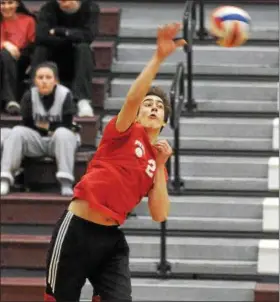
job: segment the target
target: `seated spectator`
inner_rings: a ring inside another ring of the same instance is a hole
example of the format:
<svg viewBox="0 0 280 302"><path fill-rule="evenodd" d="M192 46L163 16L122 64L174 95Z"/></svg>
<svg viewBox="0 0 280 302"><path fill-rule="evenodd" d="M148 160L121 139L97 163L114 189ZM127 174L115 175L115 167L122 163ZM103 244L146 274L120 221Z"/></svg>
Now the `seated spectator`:
<svg viewBox="0 0 280 302"><path fill-rule="evenodd" d="M90 45L97 35L98 28L99 6L90 0L77 1L75 0L50 0L43 5L39 13L36 34L36 47L32 63L33 69L42 62L49 60L55 61L59 68L61 81L66 82L70 79L72 92L77 103L79 117L86 116L90 117L94 115L92 107L92 79L94 64L92 53Z"/></svg>
<svg viewBox="0 0 280 302"><path fill-rule="evenodd" d="M11 129L9 128L2 128L0 129L1 133L0 131L1 141L1 151L2 149L4 141L8 138L8 137L11 131Z"/></svg>
<svg viewBox="0 0 280 302"><path fill-rule="evenodd" d="M23 156L32 157L53 156L55 157L58 169L56 176L61 185L61 195L72 196L72 185L74 181L73 170L74 170L75 154L80 139L77 127L72 121L75 110L75 105L70 90L64 86L58 84L58 72L57 67L54 63L46 62L37 67L33 78L35 86L33 87L24 94L21 104L21 110L23 121L23 125L15 126L6 140L4 140L1 164L1 195L9 194L10 187L14 182L14 177L13 172L19 170Z"/></svg>
<svg viewBox="0 0 280 302"><path fill-rule="evenodd" d="M10 114L20 114L20 106L17 100L20 98L19 91L20 82L23 82L24 76L27 68L30 62L30 56L34 40L35 40L35 18L26 8L21 0L0 0L1 11L0 16L1 33L0 48L1 71L0 80L0 91L1 109L3 109Z"/></svg>

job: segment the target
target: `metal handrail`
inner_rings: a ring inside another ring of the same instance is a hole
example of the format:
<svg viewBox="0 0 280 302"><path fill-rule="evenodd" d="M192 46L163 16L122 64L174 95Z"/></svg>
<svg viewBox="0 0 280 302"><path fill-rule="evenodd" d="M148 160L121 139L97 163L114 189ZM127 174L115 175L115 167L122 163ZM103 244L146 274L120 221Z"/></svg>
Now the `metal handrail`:
<svg viewBox="0 0 280 302"><path fill-rule="evenodd" d="M192 0L186 1L183 19L183 37L188 43L184 49L186 53L187 76L187 101L185 107L188 112L192 113L196 108L196 104L193 97L193 38L195 33L196 25L196 2Z"/></svg>
<svg viewBox="0 0 280 302"><path fill-rule="evenodd" d="M183 184L180 175L180 164L179 160L180 154L180 118L184 103L185 99L185 70L184 63L180 62L177 66L176 71L170 90L170 95L171 109L172 111L170 121L170 125L173 130L173 137L174 143L173 147L174 153L174 165L173 172L174 176L173 185L174 190L179 191Z"/></svg>
<svg viewBox="0 0 280 302"><path fill-rule="evenodd" d="M175 191L180 192L181 188L184 187L184 183L180 176L180 120L181 114L184 109L192 113L196 108L196 104L193 97L193 59L192 55L193 39L196 28L196 2L193 0L186 1L183 18L183 38L189 43L183 47L186 54L187 76L187 98L185 94L185 67L183 62L177 63L176 72L171 85L169 95L170 96L171 108L170 125L173 130L173 138L174 142L173 146L174 154L174 161L173 172L174 178L172 182L172 186ZM171 272L171 264L167 261L166 248L167 225L167 221L161 222L160 243L160 261L157 268L159 276L162 278L167 278ZM203 0L199 0L200 6L200 28L197 33L200 39L205 38L204 19L204 9ZM171 175L172 165L171 161L169 159L168 166L168 174Z"/></svg>

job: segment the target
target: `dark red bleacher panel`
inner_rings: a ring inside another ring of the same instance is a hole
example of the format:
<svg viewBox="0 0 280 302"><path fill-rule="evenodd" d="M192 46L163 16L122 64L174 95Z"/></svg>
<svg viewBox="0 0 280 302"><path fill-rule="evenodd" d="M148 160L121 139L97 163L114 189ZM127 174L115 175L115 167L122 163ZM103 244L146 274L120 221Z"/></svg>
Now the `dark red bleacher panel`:
<svg viewBox="0 0 280 302"><path fill-rule="evenodd" d="M45 269L46 254L49 246L50 236L23 235L11 234L1 234L1 269L6 268L36 269Z"/></svg>
<svg viewBox="0 0 280 302"><path fill-rule="evenodd" d="M0 301L3 302L43 302L43 298L45 286L44 278L22 278L12 277L14 278L8 277L1 277L1 282Z"/></svg>
<svg viewBox="0 0 280 302"><path fill-rule="evenodd" d="M254 301L257 302L279 302L279 284L265 283L257 283L255 287L254 294Z"/></svg>
<svg viewBox="0 0 280 302"><path fill-rule="evenodd" d="M67 208L70 202L70 198L62 196L58 194L48 193L39 193L22 192L18 193L14 193L1 197L0 206L1 204L1 213L0 211L1 223L4 225L31 225L35 226L42 225L49 225L53 226L61 215Z"/></svg>
<svg viewBox="0 0 280 302"><path fill-rule="evenodd" d="M57 171L56 161L52 158L46 157L40 157L38 158L25 158L23 162L24 172L24 182L26 187L32 187L36 188L38 186L43 186L47 185L49 187L53 186L57 186L57 181L55 176ZM84 174L86 170L87 165L93 154L93 151L82 152L77 152L75 162L75 169L74 174L77 182Z"/></svg>
<svg viewBox="0 0 280 302"><path fill-rule="evenodd" d="M82 127L80 132L81 136L82 146L96 147L96 138L100 124L100 117L101 116L97 115L93 117L82 117L84 118L75 117L74 121L78 123ZM17 116L11 116L3 114L0 117L0 126L3 127L7 127L11 128L16 125L19 125L21 121L21 117Z"/></svg>

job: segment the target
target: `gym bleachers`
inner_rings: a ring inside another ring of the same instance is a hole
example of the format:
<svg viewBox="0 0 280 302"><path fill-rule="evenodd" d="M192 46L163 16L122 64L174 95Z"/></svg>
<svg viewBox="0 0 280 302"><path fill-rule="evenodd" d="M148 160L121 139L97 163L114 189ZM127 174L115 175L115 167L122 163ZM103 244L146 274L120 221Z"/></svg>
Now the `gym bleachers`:
<svg viewBox="0 0 280 302"><path fill-rule="evenodd" d="M279 292L279 177L279 114L277 105L279 57L278 41L278 8L276 4L263 5L250 0L251 4L242 5L250 14L254 22L252 37L245 46L235 49L224 49L215 45L211 39L200 40L195 37L193 50L194 62L194 96L199 108L194 116L183 113L180 122L181 130L180 169L186 187L179 196L170 187L171 210L167 225L167 259L172 266L166 279L160 279L157 269L161 253L160 238L160 225L152 221L148 214L146 198L136 209L137 217L131 217L123 226L131 251L131 264L133 292L133 301L240 301L277 302ZM96 105L100 110L100 115L92 119L77 119L82 125L82 137L83 145L77 156L75 171L76 180L81 176L102 135L100 131L120 108L129 86L151 56L154 49L157 25L182 19L185 1L176 1L172 4L165 1L156 1L141 3L130 1L115 2L99 1L103 13L100 22L100 36L93 45L98 66L93 79L93 96ZM69 199L56 193L55 162L49 158L24 161L24 182L29 191L12 193L1 198L1 301L43 301L45 257L51 232L55 222L67 206ZM186 61L185 53L179 50L164 63L154 83L163 87L168 94L178 61ZM20 119L1 115L1 126L14 126ZM82 293L82 301L91 301L92 289L87 282ZM222 1L212 1L205 6L206 26L211 9L219 5ZM173 131L168 125L163 131L162 136L173 143ZM36 10L41 3L25 1Z"/></svg>

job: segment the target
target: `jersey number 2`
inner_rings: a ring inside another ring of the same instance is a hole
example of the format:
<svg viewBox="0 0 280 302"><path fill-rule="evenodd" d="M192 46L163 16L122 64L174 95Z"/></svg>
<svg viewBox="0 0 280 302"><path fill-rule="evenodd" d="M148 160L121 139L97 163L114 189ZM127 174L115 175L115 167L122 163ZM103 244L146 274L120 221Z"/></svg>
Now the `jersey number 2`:
<svg viewBox="0 0 280 302"><path fill-rule="evenodd" d="M150 178L152 178L154 175L154 173L156 169L156 164L155 160L151 159L149 161L148 159L148 164L145 171Z"/></svg>

